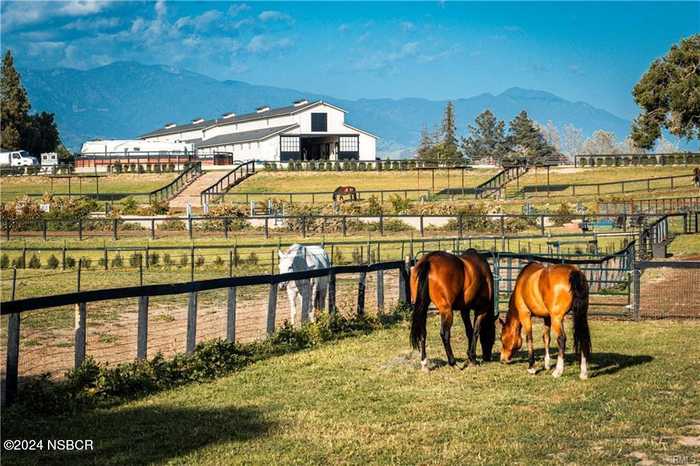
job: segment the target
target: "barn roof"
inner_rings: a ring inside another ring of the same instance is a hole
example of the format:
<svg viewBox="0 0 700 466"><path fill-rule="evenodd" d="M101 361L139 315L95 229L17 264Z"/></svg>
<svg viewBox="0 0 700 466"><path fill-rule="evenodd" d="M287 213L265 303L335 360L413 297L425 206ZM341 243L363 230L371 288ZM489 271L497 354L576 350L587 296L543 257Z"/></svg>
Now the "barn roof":
<svg viewBox="0 0 700 466"><path fill-rule="evenodd" d="M240 115L233 117L206 120L199 123L189 123L167 128L162 128L143 134L138 138L145 138L178 133L208 128L213 126L226 125L265 119L272 117L288 116L325 102L319 100L300 105L292 105L271 109L260 113L256 112ZM332 106L332 105L325 103L327 105Z"/></svg>
<svg viewBox="0 0 700 466"><path fill-rule="evenodd" d="M197 144L196 148L203 148L231 144L260 141L275 135L297 127L300 125L294 124L292 125L288 125L241 132L220 135L205 140Z"/></svg>

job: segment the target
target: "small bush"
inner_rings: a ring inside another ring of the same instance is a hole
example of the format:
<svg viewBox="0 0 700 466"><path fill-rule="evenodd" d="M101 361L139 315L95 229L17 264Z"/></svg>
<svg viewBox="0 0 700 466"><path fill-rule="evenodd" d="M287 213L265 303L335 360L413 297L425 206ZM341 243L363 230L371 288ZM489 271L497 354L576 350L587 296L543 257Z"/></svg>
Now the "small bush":
<svg viewBox="0 0 700 466"><path fill-rule="evenodd" d="M98 261L98 266L101 268L105 268L108 264L107 258L106 260L105 257L101 257Z"/></svg>
<svg viewBox="0 0 700 466"><path fill-rule="evenodd" d="M257 265L259 261L257 254L255 252L251 252L245 262L251 265Z"/></svg>
<svg viewBox="0 0 700 466"><path fill-rule="evenodd" d="M5 269L7 269L10 265L10 261L9 256L5 253L3 253L0 257L0 268Z"/></svg>
<svg viewBox="0 0 700 466"><path fill-rule="evenodd" d="M81 268L86 269L87 269L91 268L92 262L93 261L89 258L85 257L81 257L80 260Z"/></svg>
<svg viewBox="0 0 700 466"><path fill-rule="evenodd" d="M188 265L189 261L189 256L185 254L183 254L180 259L179 264L182 267L184 267Z"/></svg>
<svg viewBox="0 0 700 466"><path fill-rule="evenodd" d="M165 253L163 256L163 264L168 267L170 267L175 264L174 263L169 253Z"/></svg>
<svg viewBox="0 0 700 466"><path fill-rule="evenodd" d="M47 267L50 269L56 269L59 267L60 263L58 259L55 255L52 254L48 259L47 262Z"/></svg>
<svg viewBox="0 0 700 466"><path fill-rule="evenodd" d="M201 267L204 266L205 262L205 257L200 255L196 258L196 262L195 263L197 267Z"/></svg>
<svg viewBox="0 0 700 466"><path fill-rule="evenodd" d="M138 209L138 205L136 201L133 197L129 196L122 203L122 213L128 215L132 214L136 214Z"/></svg>
<svg viewBox="0 0 700 466"><path fill-rule="evenodd" d="M130 267L134 268L138 268L142 263L142 257L143 257L141 253L135 253L131 255L129 259L129 263Z"/></svg>
<svg viewBox="0 0 700 466"><path fill-rule="evenodd" d="M65 262L65 266L68 268L74 268L76 265L76 259L71 256L67 256Z"/></svg>
<svg viewBox="0 0 700 466"><path fill-rule="evenodd" d="M37 269L41 268L41 263L40 259L35 255L37 254L33 254L30 259L29 262L28 267L31 269Z"/></svg>
<svg viewBox="0 0 700 466"><path fill-rule="evenodd" d="M148 254L148 264L154 266L155 266L159 265L160 261L160 255L157 253L153 252Z"/></svg>
<svg viewBox="0 0 700 466"><path fill-rule="evenodd" d="M117 255L112 258L111 263L111 268L119 268L123 267L124 263L123 258L118 252Z"/></svg>
<svg viewBox="0 0 700 466"><path fill-rule="evenodd" d="M25 258L22 254L12 261L12 265L16 268L26 268Z"/></svg>
<svg viewBox="0 0 700 466"><path fill-rule="evenodd" d="M220 256L216 256L216 257L213 262L215 266L220 267L224 265L224 261Z"/></svg>

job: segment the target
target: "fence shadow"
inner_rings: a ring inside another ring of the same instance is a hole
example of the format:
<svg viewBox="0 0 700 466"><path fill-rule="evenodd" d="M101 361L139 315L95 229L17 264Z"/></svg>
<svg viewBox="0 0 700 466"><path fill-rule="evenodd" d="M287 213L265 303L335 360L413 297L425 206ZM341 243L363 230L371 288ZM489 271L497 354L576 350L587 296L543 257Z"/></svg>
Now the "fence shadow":
<svg viewBox="0 0 700 466"><path fill-rule="evenodd" d="M241 442L267 435L275 425L264 419L258 409L229 407L211 408L183 408L153 405L132 408L86 411L70 418L52 417L40 422L14 422L14 426L2 426L6 438L59 439L91 439L94 443L93 451L54 452L44 451L3 453L3 464L160 464L175 460L207 446L230 442Z"/></svg>

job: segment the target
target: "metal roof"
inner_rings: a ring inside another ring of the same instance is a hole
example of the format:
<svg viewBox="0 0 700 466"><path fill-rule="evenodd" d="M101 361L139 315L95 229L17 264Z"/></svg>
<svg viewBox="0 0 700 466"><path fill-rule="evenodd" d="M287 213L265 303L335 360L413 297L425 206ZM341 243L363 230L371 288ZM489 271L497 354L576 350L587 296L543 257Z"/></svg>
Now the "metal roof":
<svg viewBox="0 0 700 466"><path fill-rule="evenodd" d="M285 116L293 114L325 102L318 100L302 105L291 105L283 107L275 108L260 113L256 112L240 115L236 115L235 117L206 120L200 123L195 124L191 123L184 124L169 128L164 127L139 136L139 138L144 138L178 133L208 128L213 126L226 125L265 119L272 117ZM332 106L331 104L325 103L327 105Z"/></svg>
<svg viewBox="0 0 700 466"><path fill-rule="evenodd" d="M300 126L296 124L289 125L234 133L220 135L205 140L197 144L196 148L201 148L231 144L260 141L268 138L276 134L281 133Z"/></svg>

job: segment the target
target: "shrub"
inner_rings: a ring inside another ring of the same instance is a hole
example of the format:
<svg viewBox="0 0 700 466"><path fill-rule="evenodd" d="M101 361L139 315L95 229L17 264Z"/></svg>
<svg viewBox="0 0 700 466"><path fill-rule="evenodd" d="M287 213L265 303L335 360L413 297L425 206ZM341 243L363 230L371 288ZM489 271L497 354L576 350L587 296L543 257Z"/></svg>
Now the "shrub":
<svg viewBox="0 0 700 466"><path fill-rule="evenodd" d="M141 265L142 261L142 254L140 253L135 253L131 255L129 259L129 263L130 267L135 268L137 268Z"/></svg>
<svg viewBox="0 0 700 466"><path fill-rule="evenodd" d="M81 257L80 260L81 268L88 269L90 268L92 264L92 260L89 258L85 257Z"/></svg>
<svg viewBox="0 0 700 466"><path fill-rule="evenodd" d="M5 269L7 269L8 268L10 264L10 260L8 255L5 253L3 253L0 257L0 268Z"/></svg>
<svg viewBox="0 0 700 466"><path fill-rule="evenodd" d="M201 267L204 266L205 262L205 257L201 255L199 255L196 259L196 265L197 267Z"/></svg>
<svg viewBox="0 0 700 466"><path fill-rule="evenodd" d="M111 267L114 268L119 268L123 267L124 261L123 263L123 258L118 252L117 255L112 258L111 263Z"/></svg>
<svg viewBox="0 0 700 466"><path fill-rule="evenodd" d="M407 213L410 209L411 203L408 199L404 199L404 198L397 194L392 194L389 198L389 202L390 202L395 213L399 214L403 213Z"/></svg>
<svg viewBox="0 0 700 466"><path fill-rule="evenodd" d="M159 264L160 260L160 256L157 252L153 252L148 255L148 264L151 265L157 266Z"/></svg>
<svg viewBox="0 0 700 466"><path fill-rule="evenodd" d="M16 268L24 268L26 267L25 258L22 254L12 261L13 266Z"/></svg>
<svg viewBox="0 0 700 466"><path fill-rule="evenodd" d="M28 267L31 269L37 269L41 268L41 263L40 259L35 255L37 254L33 254L30 259L29 262Z"/></svg>
<svg viewBox="0 0 700 466"><path fill-rule="evenodd" d="M216 257L213 262L215 266L220 267L224 265L224 261L220 256L216 256Z"/></svg>
<svg viewBox="0 0 700 466"><path fill-rule="evenodd" d="M163 264L168 267L170 267L175 264L174 263L169 253L165 253L163 256Z"/></svg>
<svg viewBox="0 0 700 466"><path fill-rule="evenodd" d="M105 268L108 264L108 260L104 257L100 257L100 259L98 259L98 266L101 268Z"/></svg>
<svg viewBox="0 0 700 466"><path fill-rule="evenodd" d="M183 254L180 259L179 263L181 267L184 267L188 265L189 261L188 256L187 254Z"/></svg>
<svg viewBox="0 0 700 466"><path fill-rule="evenodd" d="M59 267L60 263L58 259L55 255L52 254L48 259L47 262L47 267L50 269L56 269Z"/></svg>
<svg viewBox="0 0 700 466"><path fill-rule="evenodd" d="M122 210L121 208L122 213L127 215L134 214L136 213L138 209L138 205L136 201L132 196L129 196L123 201L122 206Z"/></svg>
<svg viewBox="0 0 700 466"><path fill-rule="evenodd" d="M259 261L257 254L255 252L251 252L246 260L247 263L251 265L257 265Z"/></svg>
<svg viewBox="0 0 700 466"><path fill-rule="evenodd" d="M158 200L151 200L149 204L149 209L150 213L154 215L158 215L167 214L169 210L168 202L165 200L156 201Z"/></svg>
<svg viewBox="0 0 700 466"><path fill-rule="evenodd" d="M74 268L76 265L76 259L71 256L67 256L65 260L65 266L68 268Z"/></svg>

